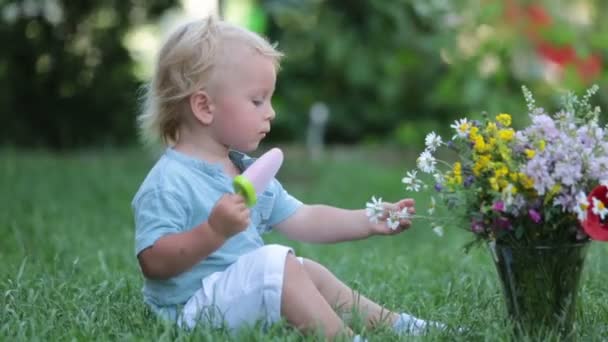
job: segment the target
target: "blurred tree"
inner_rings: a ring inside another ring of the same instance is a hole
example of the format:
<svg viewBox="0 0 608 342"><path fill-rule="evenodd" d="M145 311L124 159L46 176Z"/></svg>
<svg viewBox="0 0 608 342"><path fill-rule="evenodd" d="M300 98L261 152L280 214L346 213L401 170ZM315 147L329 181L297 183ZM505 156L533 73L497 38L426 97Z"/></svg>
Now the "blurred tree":
<svg viewBox="0 0 608 342"><path fill-rule="evenodd" d="M121 143L133 140L138 82L133 74L133 62L123 42L124 36L133 25L157 18L167 9L177 4L178 0L123 1L119 0L76 1L60 0L6 0L0 2L0 39L3 43L0 58L0 114L3 122L0 126L0 142L22 146L47 146L53 148L64 148L101 143Z"/></svg>
<svg viewBox="0 0 608 342"><path fill-rule="evenodd" d="M438 107L426 100L445 69L440 60L436 47L429 42L435 31L433 23L423 22L410 1L350 1L346 6L343 1L327 0L288 1L284 0L267 0L262 2L272 16L269 34L287 54L279 80L276 105L279 110L275 126L280 127L285 136L301 136L306 125L308 108L315 102L322 101L328 104L331 114L327 135L329 142L355 142L384 139L389 135L405 131L398 127L401 121L420 120L431 116L438 119L445 118L448 112L447 107ZM451 107L450 112L460 109Z"/></svg>
<svg viewBox="0 0 608 342"><path fill-rule="evenodd" d="M421 142L428 131L446 129L446 121L487 111L491 114L510 112L519 120L527 120L521 88L524 83L537 95L541 104L550 106L561 90L568 89L579 92L593 82L604 84L608 74L602 64L606 60L608 24L597 15L608 11L608 2L600 0L453 0L368 0L339 1L335 0L259 0L272 16L269 34L287 54L279 80L276 104L279 114L275 123L285 137L302 135L306 123L308 107L316 101L326 101L332 113L328 129L329 141L354 142L394 138L404 143ZM606 102L606 89L602 88L601 101Z"/></svg>

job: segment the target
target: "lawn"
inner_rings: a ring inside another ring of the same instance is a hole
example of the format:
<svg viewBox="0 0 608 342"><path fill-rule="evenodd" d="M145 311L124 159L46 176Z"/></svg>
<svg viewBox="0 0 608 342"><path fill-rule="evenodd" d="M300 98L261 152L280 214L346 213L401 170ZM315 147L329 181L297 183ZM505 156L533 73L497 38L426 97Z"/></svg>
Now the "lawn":
<svg viewBox="0 0 608 342"><path fill-rule="evenodd" d="M140 150L102 150L55 154L33 151L24 152L6 149L0 151L0 231L0 340L22 341L105 340L230 340L230 336L224 330L201 329L189 334L155 319L145 308L140 293L142 281L133 252L133 230L130 201L153 161L153 156ZM274 233L265 236L266 241L292 245L299 255L321 262L348 284L391 309L408 311L422 317L468 328L468 332L459 335L443 332L434 332L415 340L450 341L512 340L495 272L486 249L475 249L466 255L461 248L472 237L463 230L451 229L442 237L436 236L424 222L418 221L411 230L394 237L377 237L362 241L332 245L314 245L291 242ZM405 169L413 162L413 155L403 152L386 150L335 148L326 154L324 161L310 162L299 148L286 148L286 161L278 176L285 187L295 196L308 203L323 203L349 208L361 208L372 195L379 195L388 200L396 200L405 195L400 182ZM579 297L577 336L580 340L600 340L608 338L608 296L604 291L608 282L607 247L595 242L590 248ZM233 339L244 341L292 341L309 340L283 324L277 324L266 334L254 329L243 332ZM400 340L386 329L365 332L356 320L355 330L363 333L371 341Z"/></svg>

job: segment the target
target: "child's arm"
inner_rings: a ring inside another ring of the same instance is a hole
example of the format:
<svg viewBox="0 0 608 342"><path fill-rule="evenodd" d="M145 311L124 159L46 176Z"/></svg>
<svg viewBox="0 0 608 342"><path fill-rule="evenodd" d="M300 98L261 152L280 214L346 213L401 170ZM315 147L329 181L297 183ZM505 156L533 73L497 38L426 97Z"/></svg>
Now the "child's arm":
<svg viewBox="0 0 608 342"><path fill-rule="evenodd" d="M210 255L222 245L225 240L221 235L216 233L206 221L198 226L189 231L164 236L156 241L154 245L142 251L138 256L139 263L143 274L148 278L155 279L168 279L185 271Z"/></svg>
<svg viewBox="0 0 608 342"><path fill-rule="evenodd" d="M221 247L229 237L242 231L249 225L249 211L242 196L231 194L222 197L212 211L207 221L186 232L167 235L160 238L150 247L139 253L138 258L142 273L147 277L153 279L168 279L189 269Z"/></svg>
<svg viewBox="0 0 608 342"><path fill-rule="evenodd" d="M377 223L371 223L363 210L349 210L323 205L303 205L294 214L284 221L275 226L276 229L291 239L305 242L322 243L330 243L362 239L366 238L372 235L387 235L401 232L409 227L411 223L409 220L401 220L399 226L395 231L388 228L384 220ZM410 212L414 212L413 206L414 201L410 199L405 199L393 204L386 204L387 209L389 207L398 208L411 207Z"/></svg>

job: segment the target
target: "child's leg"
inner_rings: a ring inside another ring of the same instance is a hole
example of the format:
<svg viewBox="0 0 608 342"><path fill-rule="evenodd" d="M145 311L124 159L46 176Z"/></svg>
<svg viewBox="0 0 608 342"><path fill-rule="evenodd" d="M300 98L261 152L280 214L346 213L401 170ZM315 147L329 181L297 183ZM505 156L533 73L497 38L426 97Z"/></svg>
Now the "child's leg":
<svg viewBox="0 0 608 342"><path fill-rule="evenodd" d="M290 253L286 258L281 301L281 315L286 318L288 322L303 331L314 331L319 328L323 329L326 337L333 337L343 332L352 333L345 325L326 300L305 268L295 256Z"/></svg>
<svg viewBox="0 0 608 342"><path fill-rule="evenodd" d="M318 290L328 303L335 306L348 313L354 306L364 317L368 326L373 327L379 323L394 324L399 317L399 314L392 312L354 291L336 277L326 268L318 263L308 259L304 259L304 269Z"/></svg>
<svg viewBox="0 0 608 342"><path fill-rule="evenodd" d="M397 314L377 304L348 287L323 266L311 260L304 259L304 268L319 291L328 302L340 308L344 311L350 311L353 307L365 316L366 326L373 327L380 323L385 323L390 325L397 334L416 335L424 334L429 327L441 329L445 329L446 325L436 322L426 321L404 313Z"/></svg>

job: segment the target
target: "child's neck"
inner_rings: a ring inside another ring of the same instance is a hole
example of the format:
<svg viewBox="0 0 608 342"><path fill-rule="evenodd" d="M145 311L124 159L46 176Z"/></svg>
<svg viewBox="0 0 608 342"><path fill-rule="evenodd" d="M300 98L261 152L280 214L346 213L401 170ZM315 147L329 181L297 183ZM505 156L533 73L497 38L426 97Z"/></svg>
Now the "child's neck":
<svg viewBox="0 0 608 342"><path fill-rule="evenodd" d="M239 174L240 171L229 158L229 148L215 144L214 148L206 144L196 143L182 140L175 144L173 148L177 151L192 157L209 163L222 165L225 173L233 177Z"/></svg>

